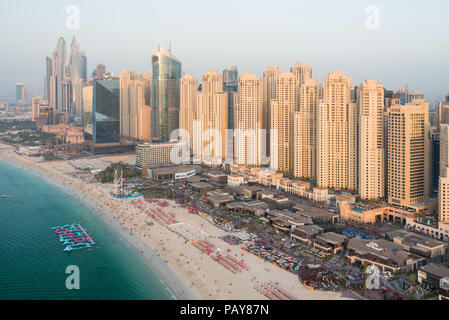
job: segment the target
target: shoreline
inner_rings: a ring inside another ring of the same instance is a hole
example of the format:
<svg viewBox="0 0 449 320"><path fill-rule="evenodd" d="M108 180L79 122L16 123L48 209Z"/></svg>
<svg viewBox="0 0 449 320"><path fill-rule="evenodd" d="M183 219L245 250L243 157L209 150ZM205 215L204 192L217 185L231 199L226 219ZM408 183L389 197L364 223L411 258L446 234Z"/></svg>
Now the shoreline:
<svg viewBox="0 0 449 320"><path fill-rule="evenodd" d="M113 184L102 184L84 179L67 160L45 161L17 154L14 147L0 143L0 158L32 172L48 182L61 188L90 208L96 215L101 217L127 244L140 253L174 298L193 300L262 300L268 299L259 289L262 284L275 283L299 300L354 300L347 292L311 291L303 286L296 275L243 250L243 246L234 246L222 240L222 237L229 234L226 230L222 230L202 216L190 214L188 210L170 199L165 199L169 205L165 210L177 218L178 224L192 227L208 235L207 239L217 247L219 253L225 253L245 262L249 270L234 273L220 265L211 255L207 254L177 233L155 221L151 227L146 223L149 216L132 203L134 199L118 199L111 196ZM103 156L102 160L110 163L120 161L122 156ZM157 204L143 201L143 206L151 211L160 208Z"/></svg>
<svg viewBox="0 0 449 320"><path fill-rule="evenodd" d="M158 253L129 229L125 225L121 225L114 214L107 208L87 194L78 189L68 185L54 177L47 176L40 170L25 163L27 159L17 155L22 158L20 162L14 162L12 157L6 156L0 150L0 159L10 165L31 173L37 177L42 179L47 183L59 188L63 192L74 198L90 209L94 214L102 218L103 222L110 228L134 250L142 257L150 268L158 277L160 282L164 284L165 288L175 300L197 300L198 298L194 292L186 287L174 272L162 259Z"/></svg>

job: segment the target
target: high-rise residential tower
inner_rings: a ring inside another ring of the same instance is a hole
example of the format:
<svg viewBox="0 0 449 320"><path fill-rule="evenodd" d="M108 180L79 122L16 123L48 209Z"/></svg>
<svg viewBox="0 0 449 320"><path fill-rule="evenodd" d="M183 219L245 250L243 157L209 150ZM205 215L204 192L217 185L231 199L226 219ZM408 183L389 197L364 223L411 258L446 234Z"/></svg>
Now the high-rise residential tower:
<svg viewBox="0 0 449 320"><path fill-rule="evenodd" d="M73 92L72 97L73 100L72 113L81 119L82 115L83 105L82 107L83 95L83 88L85 84L87 77L87 60L85 54L79 50L79 44L77 39L75 35L72 41L71 50L69 59L70 79L71 79Z"/></svg>
<svg viewBox="0 0 449 320"><path fill-rule="evenodd" d="M319 104L317 127L318 141L317 148L318 152L317 161L317 182L319 187L355 190L357 189L357 115L356 104L351 101L350 96L351 78L340 71L336 71L328 74L324 80L324 95Z"/></svg>
<svg viewBox="0 0 449 320"><path fill-rule="evenodd" d="M190 144L190 148L192 148L193 138L193 120L197 118L196 116L196 112L198 88L198 80L192 75L188 74L181 78L180 83L180 103L179 124L179 128L184 130L188 132L189 136Z"/></svg>
<svg viewBox="0 0 449 320"><path fill-rule="evenodd" d="M197 92L197 103L196 118L194 124L194 155L196 160L200 160L204 163L212 164L221 163L225 157L226 145L226 130L228 127L228 104L227 93L223 93L223 76L215 70L208 70L202 77L202 92Z"/></svg>
<svg viewBox="0 0 449 320"><path fill-rule="evenodd" d="M240 165L251 166L260 166L264 160L262 157L267 152L262 148L265 141L265 137L262 133L263 125L263 83L255 74L246 72L239 77L239 85L235 111L234 156L236 163Z"/></svg>
<svg viewBox="0 0 449 320"><path fill-rule="evenodd" d="M316 178L317 146L317 119L318 105L322 95L322 88L315 79L307 79L301 87L300 90L300 100L299 111L294 112L293 131L294 142L293 151L294 156L293 163L294 171L294 176L300 178Z"/></svg>
<svg viewBox="0 0 449 320"><path fill-rule="evenodd" d="M359 177L358 181L359 185L358 191L362 199L378 199L384 197L385 193L385 154L384 131L384 90L382 84L374 80L367 80L360 84L358 90L358 94L359 136Z"/></svg>
<svg viewBox="0 0 449 320"><path fill-rule="evenodd" d="M295 111L299 111L300 88L305 82L307 80L312 78L312 67L308 65L304 62L295 62L295 64L290 68L290 72L294 74L297 79L297 104L295 110Z"/></svg>
<svg viewBox="0 0 449 320"><path fill-rule="evenodd" d="M136 72L130 72L124 69L120 74L120 136L147 142L151 142L151 109L149 105L146 105L146 94L147 94L144 80L138 76Z"/></svg>
<svg viewBox="0 0 449 320"><path fill-rule="evenodd" d="M446 224L449 224L449 124L441 124L440 131L440 166L439 189L439 221Z"/></svg>
<svg viewBox="0 0 449 320"><path fill-rule="evenodd" d="M276 98L276 80L277 76L281 73L281 71L278 66L270 66L265 70L263 72L263 121L262 128L266 129L267 134L266 135L266 146L267 154L269 154L271 150L270 145L270 140L271 118L271 101Z"/></svg>
<svg viewBox="0 0 449 320"><path fill-rule="evenodd" d="M181 61L172 54L170 49L169 51L159 46L159 50L153 50L152 55L152 78L152 133L153 139L161 141L168 141L173 130L178 129L179 125L179 81L182 75L182 66Z"/></svg>
<svg viewBox="0 0 449 320"><path fill-rule="evenodd" d="M287 72L282 72L276 78L276 98L271 101L271 123L270 140L271 150L270 154L271 158L271 167L280 171L287 172L291 172L293 168L293 114L296 106L297 96L297 79L294 74Z"/></svg>
<svg viewBox="0 0 449 320"><path fill-rule="evenodd" d="M428 130L429 132L428 104L425 100L419 99L405 105L395 105L390 107L386 113L387 149L387 185L388 199L389 203L401 206L405 206L427 200L430 189L430 156Z"/></svg>

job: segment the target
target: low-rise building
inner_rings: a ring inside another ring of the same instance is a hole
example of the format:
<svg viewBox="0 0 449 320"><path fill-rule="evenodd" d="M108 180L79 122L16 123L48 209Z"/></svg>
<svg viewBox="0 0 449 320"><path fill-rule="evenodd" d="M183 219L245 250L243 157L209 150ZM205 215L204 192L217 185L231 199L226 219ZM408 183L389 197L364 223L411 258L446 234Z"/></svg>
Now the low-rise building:
<svg viewBox="0 0 449 320"><path fill-rule="evenodd" d="M441 280L445 278L449 278L449 268L431 263L427 264L418 269L418 282L423 285L428 286L433 289L439 289L440 287Z"/></svg>
<svg viewBox="0 0 449 320"><path fill-rule="evenodd" d="M309 205L301 204L302 205L297 205L293 206L293 209L295 209L297 213L301 214L302 216L307 217L312 219L313 223L317 224L318 223L329 223L334 224L339 222L339 214L335 212L326 210L321 208L317 208Z"/></svg>
<svg viewBox="0 0 449 320"><path fill-rule="evenodd" d="M317 235L321 234L324 230L324 229L316 225L305 225L303 226L296 226L294 230L293 230L291 234L291 238L294 239L298 240L308 245L309 246L311 246L313 242Z"/></svg>
<svg viewBox="0 0 449 320"><path fill-rule="evenodd" d="M387 238L395 243L403 246L403 248L409 252L417 254L424 257L428 259L435 259L444 255L446 251L447 245L440 241L424 236L414 233L403 230L397 230L395 231L389 232L386 234Z"/></svg>
<svg viewBox="0 0 449 320"><path fill-rule="evenodd" d="M314 248L324 252L329 253L336 254L343 251L345 249L346 237L342 235L332 232L327 232L316 236L316 238L313 244Z"/></svg>
<svg viewBox="0 0 449 320"><path fill-rule="evenodd" d="M367 240L354 238L349 241L347 248L347 257L350 263L358 263L362 265L366 264L370 265L374 265L378 267L383 271L398 272L416 271L417 270L426 263L426 259L418 255L405 251L402 245L391 242L383 239L373 240Z"/></svg>
<svg viewBox="0 0 449 320"><path fill-rule="evenodd" d="M245 180L243 176L233 174L229 174L227 178L227 182L228 186L235 187L242 185L243 185Z"/></svg>

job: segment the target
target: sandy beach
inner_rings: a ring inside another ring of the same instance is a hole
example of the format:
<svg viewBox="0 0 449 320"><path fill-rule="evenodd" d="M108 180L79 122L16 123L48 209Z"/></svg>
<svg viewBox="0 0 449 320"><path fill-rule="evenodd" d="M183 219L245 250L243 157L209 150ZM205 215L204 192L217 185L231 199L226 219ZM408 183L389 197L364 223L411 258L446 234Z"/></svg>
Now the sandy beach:
<svg viewBox="0 0 449 320"><path fill-rule="evenodd" d="M309 291L299 281L296 275L267 262L243 250L237 246L232 246L218 238L228 233L213 225L207 218L191 214L173 201L167 200L170 205L163 210L173 213L179 222L188 224L203 231L209 235L208 239L222 251L244 260L249 269L235 274L216 262L209 256L196 248L189 242L166 227L156 223L150 226L146 222L149 216L132 203L133 199L117 199L111 196L112 184L88 183L77 177L75 168L66 160L45 162L37 158L18 155L11 146L0 144L0 157L30 170L43 178L64 188L91 208L107 222L121 237L125 239L143 255L177 299L197 299L201 300L212 299L254 299L268 299L255 289L258 285L269 282L277 284L299 300L330 300L351 299L337 292ZM159 208L157 204L143 201L143 207L148 210Z"/></svg>

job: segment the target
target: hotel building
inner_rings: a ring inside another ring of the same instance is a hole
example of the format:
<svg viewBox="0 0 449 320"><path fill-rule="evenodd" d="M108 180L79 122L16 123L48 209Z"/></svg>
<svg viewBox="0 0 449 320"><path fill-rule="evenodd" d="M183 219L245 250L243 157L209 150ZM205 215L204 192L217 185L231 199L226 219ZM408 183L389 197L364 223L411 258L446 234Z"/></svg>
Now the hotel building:
<svg viewBox="0 0 449 320"><path fill-rule="evenodd" d="M136 166L140 168L158 166L171 164L171 161L170 157L172 149L178 142L167 142L165 143L151 143L141 144L136 146Z"/></svg>

